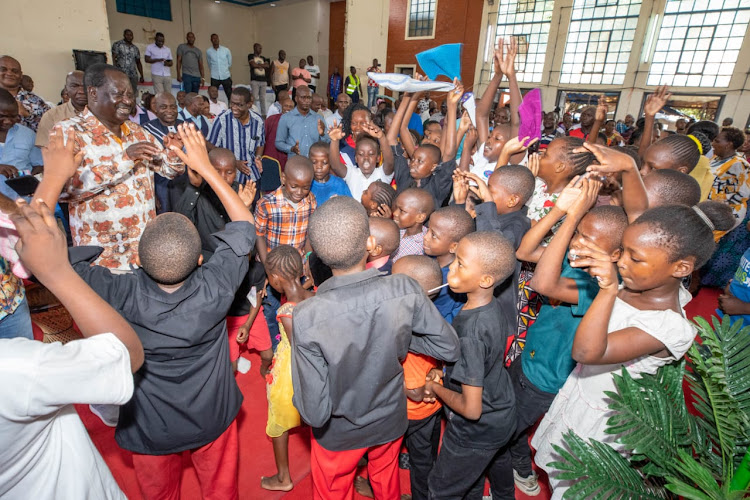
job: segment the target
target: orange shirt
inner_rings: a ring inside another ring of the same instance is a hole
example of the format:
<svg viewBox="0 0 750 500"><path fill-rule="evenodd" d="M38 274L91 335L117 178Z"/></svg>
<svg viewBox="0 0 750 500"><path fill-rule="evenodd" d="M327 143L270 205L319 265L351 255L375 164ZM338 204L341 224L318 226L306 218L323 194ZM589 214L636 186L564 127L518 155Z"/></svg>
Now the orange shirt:
<svg viewBox="0 0 750 500"><path fill-rule="evenodd" d="M432 369L438 367L438 362L434 359L425 355L409 352L402 365L403 366L405 383L407 389L416 389L424 386L427 373ZM407 398L407 415L409 420L421 420L432 415L441 408L441 404L437 401L433 403L417 402Z"/></svg>

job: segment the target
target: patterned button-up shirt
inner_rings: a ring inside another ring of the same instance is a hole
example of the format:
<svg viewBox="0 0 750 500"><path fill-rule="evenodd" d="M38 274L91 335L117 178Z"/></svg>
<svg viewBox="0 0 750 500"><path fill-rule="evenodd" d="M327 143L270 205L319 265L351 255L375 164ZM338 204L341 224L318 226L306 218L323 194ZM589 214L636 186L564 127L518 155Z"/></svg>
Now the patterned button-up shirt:
<svg viewBox="0 0 750 500"><path fill-rule="evenodd" d="M121 125L122 137L118 138L97 119L89 110L85 109L82 114L61 123L63 131L72 126L75 130L76 152L83 150L83 160L76 173L68 182L61 197L69 202L70 225L74 245L98 245L105 249L95 263L109 268L127 270L134 264L139 240L147 223L155 217L154 185L153 170L166 178L173 178L184 170L184 165L174 153L164 151L153 161L133 160L129 158L126 151L129 146L146 141L163 150L162 146L157 139L138 125L129 121Z"/></svg>
<svg viewBox="0 0 750 500"><path fill-rule="evenodd" d="M255 212L256 237L265 239L268 252L280 245L290 245L300 250L304 249L306 241L309 218L318 205L312 192L295 207L284 197L282 186L275 191L266 195L258 202Z"/></svg>
<svg viewBox="0 0 750 500"><path fill-rule="evenodd" d="M711 160L710 169L715 176L708 199L726 204L731 208L737 224L745 219L750 191L750 165L747 160L738 155L727 158L721 158L715 157Z"/></svg>
<svg viewBox="0 0 750 500"><path fill-rule="evenodd" d="M25 291L22 280L15 275L12 271L11 264L4 258L0 256L0 320L13 313L16 309L23 301L25 297Z"/></svg>
<svg viewBox="0 0 750 500"><path fill-rule="evenodd" d="M136 61L140 59L140 52L137 46L131 43L129 44L123 39L114 43L111 48L113 58L116 66L125 72L130 78L139 77Z"/></svg>
<svg viewBox="0 0 750 500"><path fill-rule="evenodd" d="M424 236L428 230L428 227L423 227L421 232L414 235L406 235L406 229L400 229L400 241L398 249L392 256L393 263L402 257L410 255L424 255L423 243L424 241Z"/></svg>
<svg viewBox="0 0 750 500"><path fill-rule="evenodd" d="M31 92L21 89L16 96L16 100L22 104L29 112L29 116L22 117L20 123L36 132L40 121L45 112L51 109L41 97Z"/></svg>

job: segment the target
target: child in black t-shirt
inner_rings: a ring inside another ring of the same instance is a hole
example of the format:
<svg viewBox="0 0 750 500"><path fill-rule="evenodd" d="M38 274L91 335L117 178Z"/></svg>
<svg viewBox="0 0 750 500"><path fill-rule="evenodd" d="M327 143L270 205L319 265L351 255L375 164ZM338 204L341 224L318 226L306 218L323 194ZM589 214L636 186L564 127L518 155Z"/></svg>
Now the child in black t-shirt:
<svg viewBox="0 0 750 500"><path fill-rule="evenodd" d="M457 106L464 92L464 87L455 79L456 88L448 94L448 115L445 122L446 128L438 144L430 140L427 130L420 146L416 146L403 123L408 123L409 110L414 108L413 102L419 99L419 95L405 94L401 104L394 118L388 137L388 141L394 153L394 180L399 194L405 190L414 187L425 189L433 196L435 208L441 207L451 193L451 177L457 166L455 159L456 155L456 114ZM399 133L405 156L398 153L397 140Z"/></svg>
<svg viewBox="0 0 750 500"><path fill-rule="evenodd" d="M453 321L461 347L461 357L456 363L447 365L443 386L439 383L444 374L437 370L430 371L424 390L429 395L437 396L446 408L448 420L439 456L429 476L430 498L481 498L484 482L484 471L488 470L491 484L493 476L502 471L494 471L492 465L499 451L510 439L515 429L515 400L510 377L502 362L507 332L497 326L505 323L500 306L493 296L494 286L507 278L515 267L514 251L507 239L493 232L476 232L468 235L459 242L455 260L451 263L447 281L452 291L467 294L467 303Z"/></svg>

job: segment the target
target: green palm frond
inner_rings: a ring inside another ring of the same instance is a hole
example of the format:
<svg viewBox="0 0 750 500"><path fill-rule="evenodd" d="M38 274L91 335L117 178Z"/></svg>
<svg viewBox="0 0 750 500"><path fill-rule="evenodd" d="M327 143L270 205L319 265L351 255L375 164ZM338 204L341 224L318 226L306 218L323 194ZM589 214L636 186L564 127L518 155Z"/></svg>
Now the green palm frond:
<svg viewBox="0 0 750 500"><path fill-rule="evenodd" d="M668 476L667 479L666 489L677 495L690 500L725 500L740 499L744 497L745 492L738 491L730 492L728 483L720 487L708 469L704 467L694 459L692 455L680 449L675 459L679 466L690 481L686 482L676 477Z"/></svg>
<svg viewBox="0 0 750 500"><path fill-rule="evenodd" d="M662 366L654 376L646 376L635 379L623 368L622 373L613 375L617 392L606 392L611 400L609 406L614 414L608 421L607 433L616 435L618 441L634 454L634 460L648 459L651 463L647 471L650 475L661 476L677 473L673 470L675 450L691 451L693 442L700 433L694 418L688 413L684 400L682 385L684 373L684 362Z"/></svg>
<svg viewBox="0 0 750 500"><path fill-rule="evenodd" d="M713 442L714 450L707 453L699 453L701 462L711 468L714 475L725 483L729 482L735 469L739 464L750 442L748 431L750 427L750 360L750 327L742 328L740 322L731 325L726 315L721 322L713 317L713 328L703 318L695 318L702 344L694 344L688 352L690 370L687 374L688 383L695 396L694 408L702 417L697 421Z"/></svg>
<svg viewBox="0 0 750 500"><path fill-rule="evenodd" d="M668 497L663 489L646 484L642 476L632 467L629 461L608 445L592 440L588 443L570 431L562 437L570 452L560 446L552 445L563 460L547 464L559 471L559 478L565 480L577 480L566 492L563 497L573 499L587 498L600 499L663 499Z"/></svg>

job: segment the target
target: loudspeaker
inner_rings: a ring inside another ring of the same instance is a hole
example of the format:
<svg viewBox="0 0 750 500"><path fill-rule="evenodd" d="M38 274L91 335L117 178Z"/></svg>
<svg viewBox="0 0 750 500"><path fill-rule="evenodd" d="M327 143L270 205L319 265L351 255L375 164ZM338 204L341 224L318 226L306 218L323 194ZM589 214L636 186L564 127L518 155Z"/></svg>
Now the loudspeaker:
<svg viewBox="0 0 750 500"><path fill-rule="evenodd" d="M73 56L75 63L75 69L78 70L85 71L90 66L94 64L107 62L107 56L105 52L82 50L77 50L73 49Z"/></svg>

